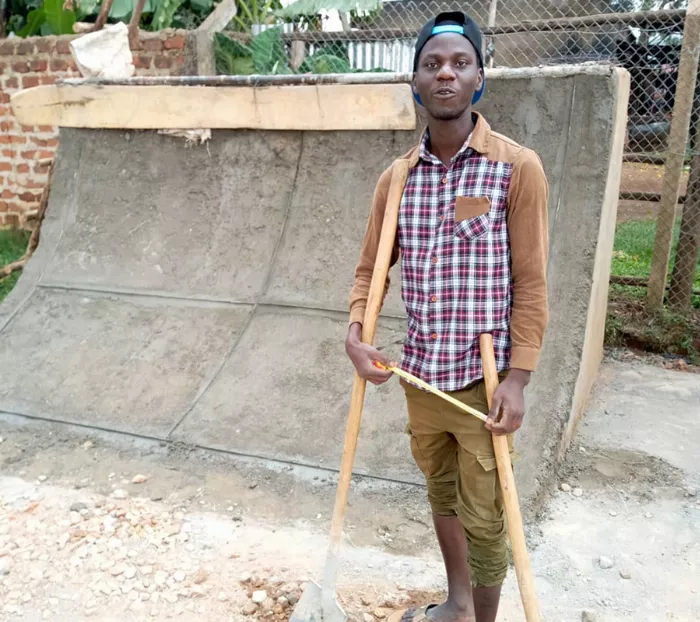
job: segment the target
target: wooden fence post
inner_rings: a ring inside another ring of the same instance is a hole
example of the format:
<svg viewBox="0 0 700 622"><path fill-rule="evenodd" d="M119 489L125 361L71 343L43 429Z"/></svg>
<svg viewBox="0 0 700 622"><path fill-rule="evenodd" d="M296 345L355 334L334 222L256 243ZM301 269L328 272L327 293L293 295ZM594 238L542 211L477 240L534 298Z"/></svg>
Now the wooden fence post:
<svg viewBox="0 0 700 622"><path fill-rule="evenodd" d="M676 206L680 188L681 177L689 131L689 126L698 68L698 54L700 50L700 0L690 0L686 15L676 86L675 100L666 158L660 206L648 290L648 303L651 308L657 308L663 305L669 266L676 212Z"/></svg>
<svg viewBox="0 0 700 622"><path fill-rule="evenodd" d="M214 46L214 34L224 29L237 13L236 0L223 0L195 31L189 34L188 50L196 56L196 73L200 76L209 76L216 75L216 70Z"/></svg>

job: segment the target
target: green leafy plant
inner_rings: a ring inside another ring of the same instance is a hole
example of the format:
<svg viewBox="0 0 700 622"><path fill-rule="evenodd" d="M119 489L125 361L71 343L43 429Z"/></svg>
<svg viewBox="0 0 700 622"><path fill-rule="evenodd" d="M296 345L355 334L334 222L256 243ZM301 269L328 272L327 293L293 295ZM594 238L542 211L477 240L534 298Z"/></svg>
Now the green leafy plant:
<svg viewBox="0 0 700 622"><path fill-rule="evenodd" d="M251 32L254 25L265 25L271 23L274 17L273 12L282 8L281 0L239 0L237 3L237 14L231 22L232 29L237 32Z"/></svg>
<svg viewBox="0 0 700 622"><path fill-rule="evenodd" d="M72 10L67 10L63 8L63 0L44 0L43 4L39 7L34 9L28 13L25 24L17 34L22 37L32 36L38 34L46 35L53 34L59 35L73 33L73 25L76 20L76 13Z"/></svg>

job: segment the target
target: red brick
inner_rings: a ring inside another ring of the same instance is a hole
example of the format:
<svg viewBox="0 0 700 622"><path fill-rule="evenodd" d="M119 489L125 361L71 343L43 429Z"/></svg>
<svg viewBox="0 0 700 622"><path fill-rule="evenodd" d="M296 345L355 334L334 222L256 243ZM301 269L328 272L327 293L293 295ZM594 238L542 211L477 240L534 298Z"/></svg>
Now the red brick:
<svg viewBox="0 0 700 622"><path fill-rule="evenodd" d="M37 72L43 72L47 71L48 67L48 60L36 59L30 62L30 67L32 71Z"/></svg>
<svg viewBox="0 0 700 622"><path fill-rule="evenodd" d="M59 59L52 59L50 63L50 67L51 71L67 71L69 67L69 63L65 60Z"/></svg>
<svg viewBox="0 0 700 622"><path fill-rule="evenodd" d="M11 135L10 137L9 135L10 141L10 143L15 144L25 144L27 141L26 137L24 136Z"/></svg>
<svg viewBox="0 0 700 622"><path fill-rule="evenodd" d="M0 106L0 117L10 114L11 111L9 107L5 106Z"/></svg>
<svg viewBox="0 0 700 622"><path fill-rule="evenodd" d="M55 132L55 127L53 126L43 126L41 125L37 128L39 132Z"/></svg>
<svg viewBox="0 0 700 622"><path fill-rule="evenodd" d="M11 171L12 169L12 165L8 162L0 162L0 171Z"/></svg>
<svg viewBox="0 0 700 622"><path fill-rule="evenodd" d="M10 103L10 96L8 93L2 92L0 90L0 103L6 104L5 103Z"/></svg>
<svg viewBox="0 0 700 622"><path fill-rule="evenodd" d="M17 193L8 189L4 189L0 195L0 198L7 199L11 199L16 197Z"/></svg>
<svg viewBox="0 0 700 622"><path fill-rule="evenodd" d="M52 53L55 43L54 39L50 37L38 37L36 43L36 49L38 53Z"/></svg>
<svg viewBox="0 0 700 622"><path fill-rule="evenodd" d="M19 198L20 200L28 202L34 202L38 201L41 197L41 194L37 194L29 192L25 192L21 194L20 193Z"/></svg>
<svg viewBox="0 0 700 622"><path fill-rule="evenodd" d="M8 212L12 213L13 212L22 214L21 213L25 211L28 206L25 204L20 203L16 202L8 202Z"/></svg>
<svg viewBox="0 0 700 622"><path fill-rule="evenodd" d="M8 210L9 205L8 204L6 201L0 201L0 212L7 212Z"/></svg>
<svg viewBox="0 0 700 622"><path fill-rule="evenodd" d="M56 152L52 151L42 150L44 151L40 151L37 159L41 160L46 159L50 159L54 157Z"/></svg>
<svg viewBox="0 0 700 622"><path fill-rule="evenodd" d="M67 55L71 54L69 45L69 41L63 40L58 40L56 43L56 53L61 54Z"/></svg>
<svg viewBox="0 0 700 622"><path fill-rule="evenodd" d="M15 50L15 46L16 40L5 39L0 41L0 55L6 56L10 56L14 54Z"/></svg>
<svg viewBox="0 0 700 622"><path fill-rule="evenodd" d="M57 79L56 76L44 75L45 76L41 76L39 80L42 85L54 85Z"/></svg>
<svg viewBox="0 0 700 622"><path fill-rule="evenodd" d="M30 125L20 125L20 128L23 133L28 133L30 134L35 132L35 130L34 126Z"/></svg>
<svg viewBox="0 0 700 622"><path fill-rule="evenodd" d="M24 159L30 160L37 159L36 157L37 153L37 150L27 150L29 151L25 151L21 152L21 157Z"/></svg>
<svg viewBox="0 0 700 622"><path fill-rule="evenodd" d="M43 190L46 184L44 183L39 183L30 179L22 183L22 186L27 189L34 189Z"/></svg>
<svg viewBox="0 0 700 622"><path fill-rule="evenodd" d="M6 120L1 122L0 123L0 131L5 132L7 132L11 130L14 126L14 122L11 120Z"/></svg>
<svg viewBox="0 0 700 622"><path fill-rule="evenodd" d="M135 68L146 69L150 69L152 60L151 57L143 55L139 55L134 58L134 64Z"/></svg>
<svg viewBox="0 0 700 622"><path fill-rule="evenodd" d="M30 66L28 61L24 61L22 62L17 62L12 64L13 71L20 73L28 73L30 70Z"/></svg>
<svg viewBox="0 0 700 622"><path fill-rule="evenodd" d="M166 40L164 45L166 49L185 49L185 37L182 35L177 35Z"/></svg>
<svg viewBox="0 0 700 622"><path fill-rule="evenodd" d="M20 221L19 214L9 213L3 215L4 225L11 227L19 227Z"/></svg>
<svg viewBox="0 0 700 622"><path fill-rule="evenodd" d="M2 155L7 158L12 158L16 155L15 154L14 150L8 149L3 149L2 151Z"/></svg>
<svg viewBox="0 0 700 622"><path fill-rule="evenodd" d="M30 168L28 164L24 163L21 163L17 165L17 172L20 174L26 174L30 172Z"/></svg>
<svg viewBox="0 0 700 622"><path fill-rule="evenodd" d="M171 67L172 61L170 58L163 56L159 56L155 58L155 67L158 69L166 69Z"/></svg>
<svg viewBox="0 0 700 622"><path fill-rule="evenodd" d="M16 55L32 55L34 52L34 41L21 41L16 48Z"/></svg>
<svg viewBox="0 0 700 622"><path fill-rule="evenodd" d="M163 42L159 39L153 38L155 39L148 39L142 42L142 49L149 51L161 51L163 48Z"/></svg>
<svg viewBox="0 0 700 622"><path fill-rule="evenodd" d="M40 82L39 77L33 76L24 76L22 79L22 88L26 89L34 87L39 86Z"/></svg>
<svg viewBox="0 0 700 622"><path fill-rule="evenodd" d="M0 63L0 74L4 74L5 71L7 67L7 64L5 63Z"/></svg>
<svg viewBox="0 0 700 622"><path fill-rule="evenodd" d="M59 142L57 138L46 139L42 139L34 137L30 137L30 142L37 146L42 147L49 147L54 148L58 146Z"/></svg>
<svg viewBox="0 0 700 622"><path fill-rule="evenodd" d="M15 89L19 88L19 84L18 79L16 76L11 76L13 77L8 77L5 81L5 88L14 89Z"/></svg>

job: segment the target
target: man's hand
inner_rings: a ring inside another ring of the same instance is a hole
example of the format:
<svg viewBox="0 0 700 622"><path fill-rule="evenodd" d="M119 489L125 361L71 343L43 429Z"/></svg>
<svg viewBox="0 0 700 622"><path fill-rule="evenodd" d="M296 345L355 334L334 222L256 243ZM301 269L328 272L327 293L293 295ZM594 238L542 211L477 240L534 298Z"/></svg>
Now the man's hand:
<svg viewBox="0 0 700 622"><path fill-rule="evenodd" d="M525 409L524 390L530 379L530 372L518 369L511 369L506 378L499 386L495 392L492 401L492 405L485 427L495 435L501 435L512 434L521 427Z"/></svg>
<svg viewBox="0 0 700 622"><path fill-rule="evenodd" d="M374 360L390 367L391 362L375 348L369 345L365 344L361 341L361 325L358 323L353 323L350 327L345 343L345 349L355 368L360 377L376 385L384 384L392 375L392 372L380 369L374 365Z"/></svg>

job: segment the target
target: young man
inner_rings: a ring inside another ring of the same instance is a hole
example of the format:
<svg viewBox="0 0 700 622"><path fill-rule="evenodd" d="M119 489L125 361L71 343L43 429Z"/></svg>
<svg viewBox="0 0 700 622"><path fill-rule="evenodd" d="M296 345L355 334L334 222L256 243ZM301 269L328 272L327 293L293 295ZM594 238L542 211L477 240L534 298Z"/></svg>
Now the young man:
<svg viewBox="0 0 700 622"><path fill-rule="evenodd" d="M501 380L486 425L428 393L402 381L406 395L412 453L426 480L436 533L446 568L448 592L447 602L396 613L393 619L405 622L495 622L501 589L508 565L503 505L490 434L507 434L512 448L512 434L520 428L524 413L524 390L537 363L547 319L546 265L548 252L547 183L538 155L491 130L484 118L471 110L485 88L479 28L463 13L442 13L428 23L420 33L415 50L413 91L427 112L428 126L419 144L403 158L409 160L410 172L403 192L393 263L401 256L402 292L409 323L400 366L423 380L484 412L488 411L480 359L479 336L485 332L492 333ZM361 330L392 172L390 168L379 178L350 298L351 319L345 348L360 375L376 385L387 381L391 374L375 367L372 361L389 362L379 351L361 342Z"/></svg>

